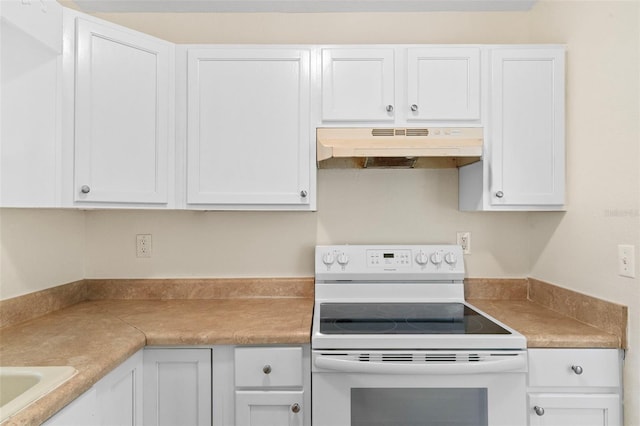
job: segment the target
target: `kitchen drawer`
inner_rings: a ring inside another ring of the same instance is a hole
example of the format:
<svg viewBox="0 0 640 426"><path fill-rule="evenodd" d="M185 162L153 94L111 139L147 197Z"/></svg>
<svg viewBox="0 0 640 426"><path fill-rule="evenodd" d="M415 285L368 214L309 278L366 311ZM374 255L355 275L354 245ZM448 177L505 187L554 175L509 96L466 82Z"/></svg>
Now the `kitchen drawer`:
<svg viewBox="0 0 640 426"><path fill-rule="evenodd" d="M529 387L555 386L574 387L594 386L607 387L620 387L619 351L614 349L529 349Z"/></svg>
<svg viewBox="0 0 640 426"><path fill-rule="evenodd" d="M256 347L235 348L235 387L293 387L303 386L302 371L302 347L272 347L266 348Z"/></svg>

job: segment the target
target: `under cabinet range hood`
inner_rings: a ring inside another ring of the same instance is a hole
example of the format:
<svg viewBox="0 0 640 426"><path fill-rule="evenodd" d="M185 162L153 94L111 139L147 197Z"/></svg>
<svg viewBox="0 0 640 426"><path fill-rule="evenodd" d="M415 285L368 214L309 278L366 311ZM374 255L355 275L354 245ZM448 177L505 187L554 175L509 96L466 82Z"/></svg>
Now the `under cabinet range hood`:
<svg viewBox="0 0 640 426"><path fill-rule="evenodd" d="M483 128L318 128L316 133L317 139L317 159L319 168L435 168L460 167L480 160L483 149Z"/></svg>

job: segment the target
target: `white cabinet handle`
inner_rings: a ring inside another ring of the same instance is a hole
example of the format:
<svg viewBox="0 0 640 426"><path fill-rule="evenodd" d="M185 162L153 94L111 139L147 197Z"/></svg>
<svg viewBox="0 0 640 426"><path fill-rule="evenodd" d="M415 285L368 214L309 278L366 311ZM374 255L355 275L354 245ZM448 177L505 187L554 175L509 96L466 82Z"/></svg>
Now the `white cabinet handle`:
<svg viewBox="0 0 640 426"><path fill-rule="evenodd" d="M570 367L576 375L581 375L583 372L583 368L581 366L577 365L574 365Z"/></svg>
<svg viewBox="0 0 640 426"><path fill-rule="evenodd" d="M545 411L543 407L538 406L534 406L534 412L539 416L543 416L545 413Z"/></svg>

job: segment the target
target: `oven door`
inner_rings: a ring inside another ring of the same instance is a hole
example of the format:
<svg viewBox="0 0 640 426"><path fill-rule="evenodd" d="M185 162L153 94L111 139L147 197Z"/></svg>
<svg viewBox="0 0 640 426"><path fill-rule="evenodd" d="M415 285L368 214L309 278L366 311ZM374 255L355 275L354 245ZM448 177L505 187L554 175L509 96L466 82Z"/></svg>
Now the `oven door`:
<svg viewBox="0 0 640 426"><path fill-rule="evenodd" d="M316 426L526 426L526 374L527 364L526 351L319 351L313 352L312 379L312 424Z"/></svg>

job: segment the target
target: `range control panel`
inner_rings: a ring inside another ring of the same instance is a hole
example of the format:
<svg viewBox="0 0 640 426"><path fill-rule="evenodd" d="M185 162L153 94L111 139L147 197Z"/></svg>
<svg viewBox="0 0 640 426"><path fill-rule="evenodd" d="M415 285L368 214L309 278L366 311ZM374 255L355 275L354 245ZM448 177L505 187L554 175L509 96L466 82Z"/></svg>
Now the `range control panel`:
<svg viewBox="0 0 640 426"><path fill-rule="evenodd" d="M462 248L457 245L394 245L390 246L342 245L334 246L317 246L315 262L316 280L336 281L341 280L357 281L376 280L462 280L464 276L464 265Z"/></svg>
<svg viewBox="0 0 640 426"><path fill-rule="evenodd" d="M411 258L411 250L384 250L372 249L366 251L367 265L371 267L410 267L412 259Z"/></svg>

